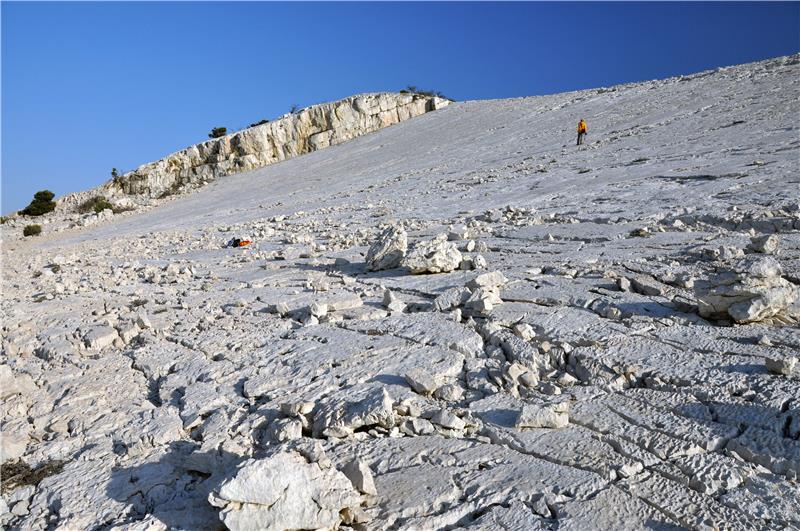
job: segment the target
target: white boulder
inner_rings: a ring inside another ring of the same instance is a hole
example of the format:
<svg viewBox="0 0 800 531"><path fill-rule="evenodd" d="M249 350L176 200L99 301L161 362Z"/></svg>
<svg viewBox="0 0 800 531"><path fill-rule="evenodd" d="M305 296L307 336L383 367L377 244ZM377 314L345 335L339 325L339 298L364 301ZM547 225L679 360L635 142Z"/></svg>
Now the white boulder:
<svg viewBox="0 0 800 531"><path fill-rule="evenodd" d="M235 531L256 530L260 531L294 529L334 529L338 527L346 514L358 511L362 498L344 474L332 468L323 469L316 463L308 463L299 453L278 453L263 460L249 460L241 466L234 477L222 483L217 492L209 494L209 503L221 508L220 518L228 529Z"/></svg>
<svg viewBox="0 0 800 531"><path fill-rule="evenodd" d="M756 253L768 254L772 255L777 253L780 242L778 236L774 234L767 235L764 235L752 237L748 249L749 250Z"/></svg>
<svg viewBox="0 0 800 531"><path fill-rule="evenodd" d="M407 233L400 227L389 227L382 232L377 239L369 249L366 258L366 269L370 271L375 271L398 268L406 254L407 248Z"/></svg>
<svg viewBox="0 0 800 531"><path fill-rule="evenodd" d="M517 428L561 428L567 426L569 422L568 405L565 401L554 404L526 404L519 413L515 426Z"/></svg>
<svg viewBox="0 0 800 531"><path fill-rule="evenodd" d="M413 274L450 272L459 268L462 260L462 255L453 242L447 242L447 234L441 234L432 240L418 243L405 259L403 264L410 269Z"/></svg>
<svg viewBox="0 0 800 531"><path fill-rule="evenodd" d="M764 320L784 314L799 296L798 287L782 277L782 270L775 258L751 255L738 263L733 269L725 270L705 281L696 281L695 286L699 312L702 317L719 318L729 318L738 323L749 323Z"/></svg>

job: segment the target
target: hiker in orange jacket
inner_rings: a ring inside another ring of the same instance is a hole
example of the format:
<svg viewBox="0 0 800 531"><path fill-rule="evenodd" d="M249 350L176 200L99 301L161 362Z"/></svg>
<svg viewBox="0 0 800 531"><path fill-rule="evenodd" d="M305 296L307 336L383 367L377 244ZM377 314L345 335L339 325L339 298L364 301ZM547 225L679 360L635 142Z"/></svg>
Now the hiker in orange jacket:
<svg viewBox="0 0 800 531"><path fill-rule="evenodd" d="M578 134L577 141L577 145L582 145L585 136L587 132L587 126L585 120L581 119L578 125L577 130Z"/></svg>

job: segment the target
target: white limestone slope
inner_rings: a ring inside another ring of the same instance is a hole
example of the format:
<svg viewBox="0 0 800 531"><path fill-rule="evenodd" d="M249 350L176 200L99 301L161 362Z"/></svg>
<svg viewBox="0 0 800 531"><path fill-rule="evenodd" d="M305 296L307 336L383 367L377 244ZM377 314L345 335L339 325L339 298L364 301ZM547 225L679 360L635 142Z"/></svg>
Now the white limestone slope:
<svg viewBox="0 0 800 531"><path fill-rule="evenodd" d="M3 442L4 476L5 525L18 528L210 529L312 525L369 529L779 529L800 527L800 390L797 286L800 282L800 55L665 80L533 98L458 103L351 141L247 173L230 175L141 213L115 217L103 224L15 241L3 225ZM393 269L370 271L364 259L382 233L404 240L389 224L405 230L414 268L450 262L460 252L462 270L412 276L408 261ZM574 130L580 117L589 123L587 144L576 147ZM232 236L254 240L247 248L221 248ZM319 512L308 512L308 499L318 500Z"/></svg>

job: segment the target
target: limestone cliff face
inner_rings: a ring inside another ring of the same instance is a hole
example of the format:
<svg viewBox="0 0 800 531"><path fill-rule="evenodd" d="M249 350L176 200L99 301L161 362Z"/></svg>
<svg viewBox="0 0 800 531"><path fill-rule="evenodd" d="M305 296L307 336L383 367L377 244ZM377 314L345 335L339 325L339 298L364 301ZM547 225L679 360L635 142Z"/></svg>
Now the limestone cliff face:
<svg viewBox="0 0 800 531"><path fill-rule="evenodd" d="M223 137L206 141L179 151L157 161L145 164L107 184L101 188L113 195L121 193L154 197L187 185L199 185L223 176L255 169L299 155L340 143L445 106L450 102L442 98L400 93L373 93L354 96L339 101L312 106L293 114L287 114L272 122L238 131Z"/></svg>

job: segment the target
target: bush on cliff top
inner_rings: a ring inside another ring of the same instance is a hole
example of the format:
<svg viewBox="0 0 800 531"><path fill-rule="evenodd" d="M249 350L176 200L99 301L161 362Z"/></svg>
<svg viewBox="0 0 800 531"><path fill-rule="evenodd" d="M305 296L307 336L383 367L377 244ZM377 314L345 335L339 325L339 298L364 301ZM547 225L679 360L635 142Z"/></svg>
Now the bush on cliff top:
<svg viewBox="0 0 800 531"><path fill-rule="evenodd" d="M226 136L227 132L227 128L225 127L214 127L209 134L209 138L217 138L221 137Z"/></svg>
<svg viewBox="0 0 800 531"><path fill-rule="evenodd" d="M398 91L402 94L410 94L419 96L430 97L437 97L451 101L455 101L455 100L446 96L442 93L440 91L422 90L413 85L408 85L407 87Z"/></svg>

